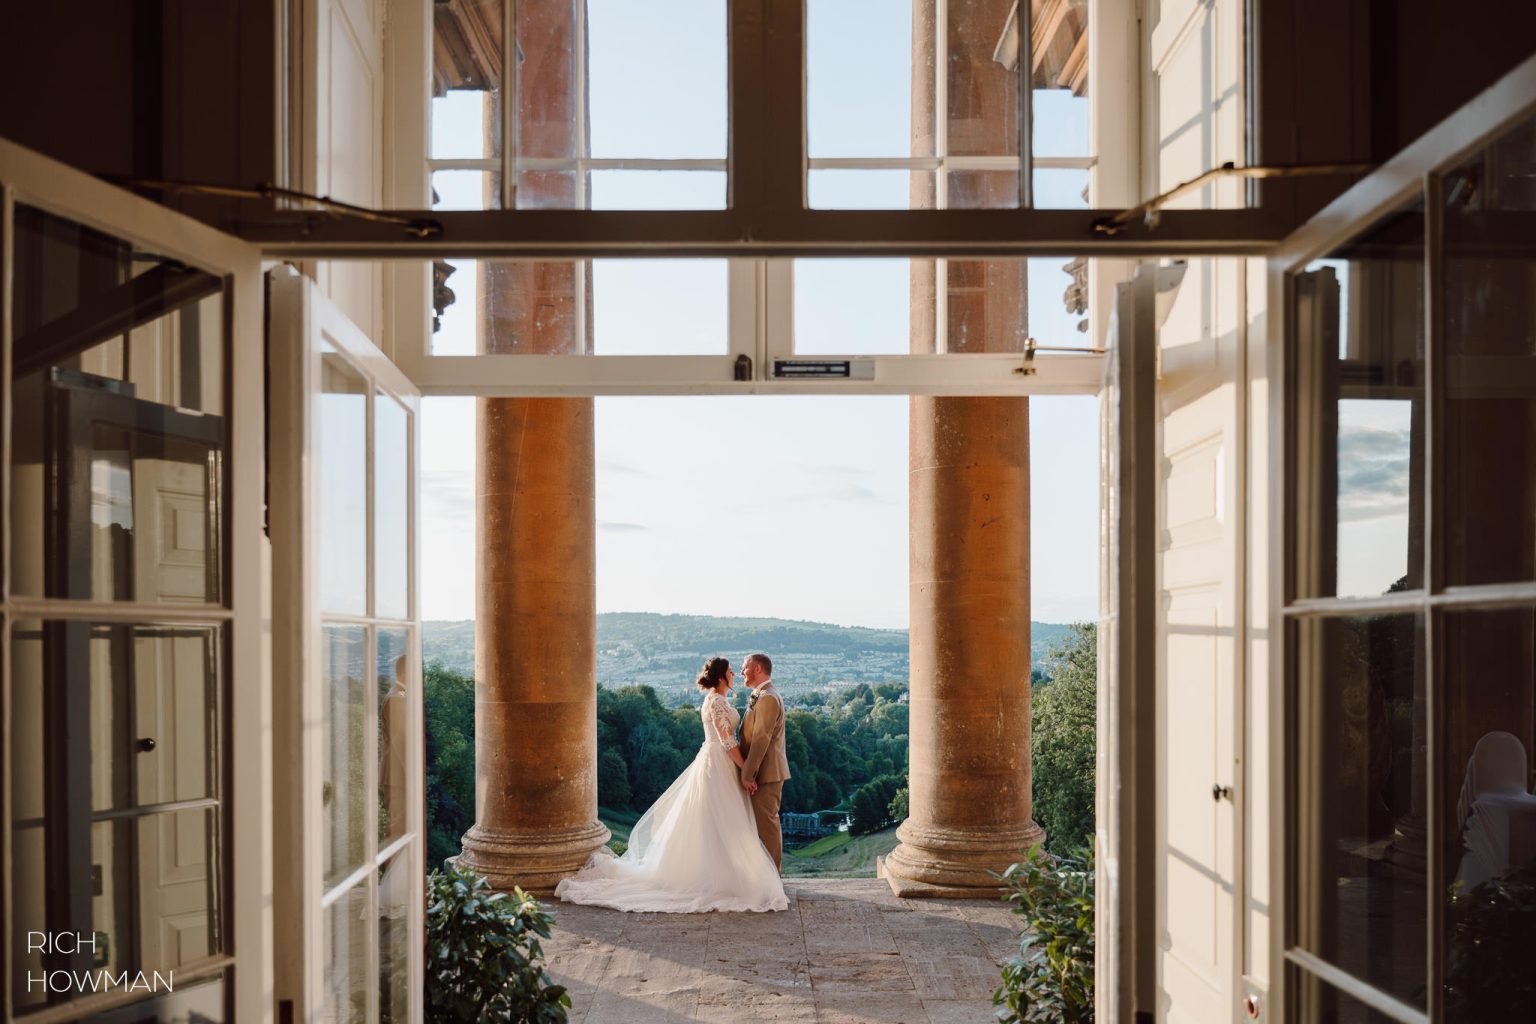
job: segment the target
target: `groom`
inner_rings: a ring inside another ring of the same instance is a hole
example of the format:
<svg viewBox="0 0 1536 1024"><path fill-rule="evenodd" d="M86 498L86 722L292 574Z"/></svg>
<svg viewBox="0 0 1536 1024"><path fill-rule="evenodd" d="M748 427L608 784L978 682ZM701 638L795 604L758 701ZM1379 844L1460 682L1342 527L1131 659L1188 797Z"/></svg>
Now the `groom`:
<svg viewBox="0 0 1536 1024"><path fill-rule="evenodd" d="M746 714L741 723L740 742L745 760L741 772L742 785L749 794L759 837L782 873L782 838L779 814L783 784L790 776L785 748L785 711L782 699L771 683L772 663L767 655L759 653L748 656L743 665L742 678L752 691Z"/></svg>

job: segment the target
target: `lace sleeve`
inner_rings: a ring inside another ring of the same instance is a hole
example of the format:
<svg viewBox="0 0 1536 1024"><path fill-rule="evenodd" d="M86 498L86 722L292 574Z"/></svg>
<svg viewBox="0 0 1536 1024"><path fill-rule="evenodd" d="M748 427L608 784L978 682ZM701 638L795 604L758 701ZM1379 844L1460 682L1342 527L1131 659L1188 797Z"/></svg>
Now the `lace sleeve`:
<svg viewBox="0 0 1536 1024"><path fill-rule="evenodd" d="M735 735L734 725L731 719L728 702L722 697L711 697L708 719L717 740L724 749L728 750L739 745Z"/></svg>

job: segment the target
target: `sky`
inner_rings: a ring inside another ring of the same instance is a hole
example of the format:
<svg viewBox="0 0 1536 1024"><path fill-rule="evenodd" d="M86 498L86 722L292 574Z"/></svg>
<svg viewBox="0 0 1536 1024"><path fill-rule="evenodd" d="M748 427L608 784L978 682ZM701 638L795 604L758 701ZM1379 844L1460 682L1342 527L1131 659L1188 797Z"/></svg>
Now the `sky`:
<svg viewBox="0 0 1536 1024"><path fill-rule="evenodd" d="M596 399L598 610L776 617L889 628L907 627L908 398L887 396L716 396ZM588 0L591 133L593 156L724 158L726 151L724 0L667 0L667 16L624 0ZM811 156L901 156L910 149L910 3L887 0L856 4L814 0L808 4L808 131ZM1095 619L1098 605L1098 400L1092 396L1031 399L1032 618L1052 622ZM727 351L726 264L720 260L600 260L593 263L594 347L598 354L703 354ZM474 490L473 399L431 397L423 402L422 612L426 619L465 619L474 612ZM908 351L909 277L906 260L796 260L794 328L797 352L855 354ZM704 208L724 206L724 173L607 171L593 173L592 205L597 208ZM817 170L808 185L812 207L901 207L908 203L908 171ZM1087 344L1061 302L1068 280L1060 260L1039 259L1029 266L1030 330L1045 343ZM1055 91L1036 93L1036 153L1071 156L1087 152L1086 102ZM436 156L481 156L479 95L468 92L434 101L433 151ZM450 282L458 296L433 343L435 353L470 353L474 348L475 272L469 260ZM1039 205L1084 207L1085 171L1039 171L1035 180ZM477 206L483 181L477 172L438 172L433 179L442 208Z"/></svg>

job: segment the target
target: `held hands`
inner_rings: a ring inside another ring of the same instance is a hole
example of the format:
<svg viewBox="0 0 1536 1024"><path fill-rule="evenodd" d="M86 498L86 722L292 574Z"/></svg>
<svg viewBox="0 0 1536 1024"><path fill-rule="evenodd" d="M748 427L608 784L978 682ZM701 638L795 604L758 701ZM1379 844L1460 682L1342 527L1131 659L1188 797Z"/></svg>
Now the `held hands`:
<svg viewBox="0 0 1536 1024"><path fill-rule="evenodd" d="M742 779L742 785L745 791L750 795L754 795L758 789L758 783L755 781Z"/></svg>

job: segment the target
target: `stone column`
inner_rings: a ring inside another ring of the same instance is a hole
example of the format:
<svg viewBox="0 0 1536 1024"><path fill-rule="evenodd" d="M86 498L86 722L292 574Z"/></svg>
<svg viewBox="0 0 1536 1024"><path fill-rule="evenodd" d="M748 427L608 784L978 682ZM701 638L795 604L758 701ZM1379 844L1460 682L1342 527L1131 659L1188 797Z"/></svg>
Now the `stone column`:
<svg viewBox="0 0 1536 1024"><path fill-rule="evenodd" d="M916 397L910 401L910 692L909 817L898 829L899 844L882 864L882 872L898 895L993 894L999 872L1045 835L1031 817L1028 399ZM933 152L936 126L947 117L950 154L998 155L1017 150L1016 75L992 61L990 46L1011 5L1004 0L975 0L949 7L948 111L935 111L932 92L914 85L914 154ZM944 289L947 352L1022 351L1027 331L1027 276L1024 261L947 261L941 285L934 260L912 261L912 351L935 351L935 296ZM1017 176L1012 171L952 175L945 190L949 207L1017 206ZM932 67L935 6L930 1L914 3L914 69ZM932 206L936 191L925 175L913 174L912 206Z"/></svg>
<svg viewBox="0 0 1536 1024"><path fill-rule="evenodd" d="M495 886L545 892L580 867L611 835L597 818L595 643L596 619L594 409L591 398L496 398L477 402L476 824L464 837L460 862L486 875ZM591 316L579 317L577 303L589 303L575 262L480 262L480 350L491 353L572 354L590 351ZM572 7L534 4L519 10L519 42L524 54L519 131L524 150L534 155L571 155L581 143L575 132ZM571 207L577 198L575 177L562 173L523 174L519 182L519 206ZM486 131L494 149L501 117L493 96Z"/></svg>
<svg viewBox="0 0 1536 1024"><path fill-rule="evenodd" d="M479 459L476 661L476 825L464 836L461 863L486 875L496 887L547 891L609 840L609 830L597 820L596 760L594 439L592 399L481 399L478 411Z"/></svg>

